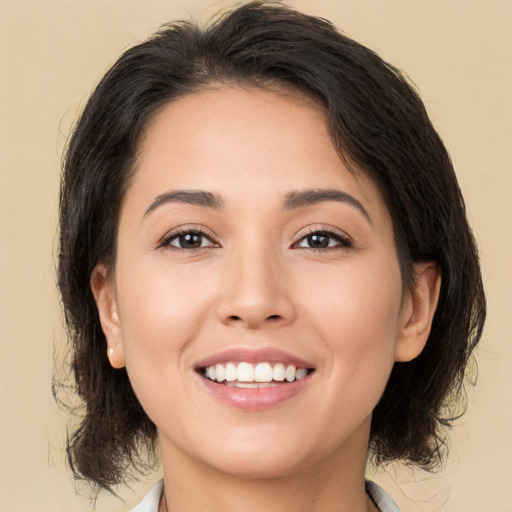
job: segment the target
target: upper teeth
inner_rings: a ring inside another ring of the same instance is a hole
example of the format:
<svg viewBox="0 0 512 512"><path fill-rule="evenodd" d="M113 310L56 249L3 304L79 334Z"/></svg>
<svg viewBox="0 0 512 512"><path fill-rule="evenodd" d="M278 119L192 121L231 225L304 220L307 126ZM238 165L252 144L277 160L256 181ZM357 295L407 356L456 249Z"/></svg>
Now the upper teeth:
<svg viewBox="0 0 512 512"><path fill-rule="evenodd" d="M305 378L308 372L307 368L298 368L294 365L288 365L286 366L282 363L273 364L266 362L262 362L255 365L247 362L241 362L237 365L231 361L225 364L218 364L205 368L205 376L211 380L219 382L249 382L266 383L276 381L281 382L285 380L291 382Z"/></svg>

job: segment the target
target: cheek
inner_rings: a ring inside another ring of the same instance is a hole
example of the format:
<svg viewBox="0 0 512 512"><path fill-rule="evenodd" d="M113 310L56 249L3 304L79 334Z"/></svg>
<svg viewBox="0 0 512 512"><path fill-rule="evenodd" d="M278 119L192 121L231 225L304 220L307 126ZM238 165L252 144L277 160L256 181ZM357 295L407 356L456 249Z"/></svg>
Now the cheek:
<svg viewBox="0 0 512 512"><path fill-rule="evenodd" d="M308 292L308 302L305 307L309 310L324 348L331 356L327 360L333 390L343 387L345 392L349 389L354 402L366 397L376 404L385 386L394 362L394 353L399 330L400 307L402 294L400 273L397 265L382 265L377 261L360 269L351 267L349 271L332 272L322 281L329 286L319 286L320 280L312 281L307 288Z"/></svg>
<svg viewBox="0 0 512 512"><path fill-rule="evenodd" d="M207 299L206 295L213 285L204 279L204 273L197 272L193 267L182 266L171 263L161 253L137 259L126 258L119 261L116 267L116 288L120 315L122 315L123 337L129 349L135 349L132 344L137 345L143 340L151 345L160 343L171 348L175 345L170 341L181 339L183 344L199 324L198 322L204 303Z"/></svg>
<svg viewBox="0 0 512 512"><path fill-rule="evenodd" d="M371 342L371 332L377 337L373 341L397 333L402 293L400 273L397 265L382 265L378 261L373 264L348 266L337 269L325 269L322 275L318 272L307 281L301 293L305 300L304 305L310 312L311 318L318 320L318 324L330 332L329 338L353 339L356 345L357 338Z"/></svg>
<svg viewBox="0 0 512 512"><path fill-rule="evenodd" d="M116 286L119 314L122 330L122 340L127 370L134 390L150 417L152 409L162 408L162 403L157 402L163 399L156 390L161 390L165 386L174 390L174 397L179 399L182 386L181 374L186 371L185 364L187 348L199 335L200 330L210 311L205 305L209 301L204 284L202 288L192 272L188 274L179 269L153 264L149 258L143 265L120 261L116 270Z"/></svg>
<svg viewBox="0 0 512 512"><path fill-rule="evenodd" d="M139 280L136 276L143 277L133 272L129 279L122 280L118 287L119 293L119 311L122 324L122 335L126 356L129 357L131 352L138 352L138 355L149 354L154 350L161 349L168 351L173 351L179 348L176 344L179 339L186 341L187 334L194 326L193 310L195 305L194 294L189 292L183 293L181 284L169 278L162 277L148 276Z"/></svg>

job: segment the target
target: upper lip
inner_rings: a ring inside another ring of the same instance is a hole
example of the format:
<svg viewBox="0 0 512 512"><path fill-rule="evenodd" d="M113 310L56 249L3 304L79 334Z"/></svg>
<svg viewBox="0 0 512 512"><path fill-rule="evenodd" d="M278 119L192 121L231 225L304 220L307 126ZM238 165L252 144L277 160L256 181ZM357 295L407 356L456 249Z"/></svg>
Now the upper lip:
<svg viewBox="0 0 512 512"><path fill-rule="evenodd" d="M269 347L265 348L254 349L246 347L233 347L211 355L201 360L195 365L196 369L208 367L218 364L224 364L228 362L246 362L256 364L261 362L276 363L281 363L289 365L293 365L297 368L305 368L309 369L314 368L314 365L296 356L276 348Z"/></svg>

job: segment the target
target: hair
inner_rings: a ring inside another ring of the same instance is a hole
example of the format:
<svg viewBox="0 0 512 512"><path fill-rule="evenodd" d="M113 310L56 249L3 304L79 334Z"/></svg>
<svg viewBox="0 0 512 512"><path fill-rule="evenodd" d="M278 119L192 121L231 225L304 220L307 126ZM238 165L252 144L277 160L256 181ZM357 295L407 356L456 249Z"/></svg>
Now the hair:
<svg viewBox="0 0 512 512"><path fill-rule="evenodd" d="M445 456L446 430L460 413L469 358L480 337L485 316L485 301L477 251L466 217L465 206L448 153L430 121L422 102L403 74L367 48L339 32L328 20L309 16L274 2L249 2L219 16L203 28L192 22L180 21L167 24L146 41L126 51L103 77L88 101L70 139L64 161L60 200L60 243L58 279L71 347L71 367L78 395L86 406L78 429L68 438L68 458L75 476L107 489L125 480L132 467L141 469L143 448L155 449L156 427L143 410L132 389L125 369L112 369L107 358L106 343L90 284L91 273L98 263L115 267L117 230L121 204L135 169L139 144L145 128L165 105L183 95L221 84L287 89L314 100L324 111L333 143L342 157L369 177L381 191L392 218L396 247L404 286L414 286L413 263L434 260L441 270L442 282L438 305L425 350L413 361L394 364L389 382L373 414L369 449L377 464L398 460L433 470Z"/></svg>

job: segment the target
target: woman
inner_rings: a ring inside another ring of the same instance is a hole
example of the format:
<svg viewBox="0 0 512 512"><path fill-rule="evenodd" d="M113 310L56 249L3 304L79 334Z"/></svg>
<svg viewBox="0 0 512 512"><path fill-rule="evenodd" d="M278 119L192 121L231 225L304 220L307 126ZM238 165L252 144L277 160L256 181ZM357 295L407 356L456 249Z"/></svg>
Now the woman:
<svg viewBox="0 0 512 512"><path fill-rule="evenodd" d="M453 418L446 404L460 393L467 361L482 332L485 306L477 253L451 162L416 93L398 71L364 47L337 32L328 22L299 13L278 4L250 3L231 11L203 30L186 22L170 23L148 41L127 51L104 77L88 102L69 144L62 183L59 282L72 342L77 389L87 407L81 426L70 439L69 458L75 473L106 489L124 480L132 468L143 468L139 455L153 451L157 438L165 476L136 511L224 510L391 511L398 508L382 489L364 479L369 454L377 464L399 459L431 470L442 459L445 433Z"/></svg>

